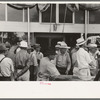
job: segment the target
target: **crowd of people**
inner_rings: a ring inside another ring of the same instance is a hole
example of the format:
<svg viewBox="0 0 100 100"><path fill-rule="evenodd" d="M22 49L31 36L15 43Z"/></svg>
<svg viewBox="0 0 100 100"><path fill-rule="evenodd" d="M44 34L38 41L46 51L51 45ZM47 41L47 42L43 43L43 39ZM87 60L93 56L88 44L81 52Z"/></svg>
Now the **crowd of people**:
<svg viewBox="0 0 100 100"><path fill-rule="evenodd" d="M75 41L77 42L75 47L73 48L69 47L64 41L58 41L56 45L55 46L55 50L50 47L48 48L44 54L41 52L41 48L40 44L37 44L37 43L30 47L29 47L27 42L24 40L19 41L21 42L13 43L11 46L9 42L7 42L4 44L1 43L0 46L0 81L43 81L58 80L56 79L63 80L68 80L66 79L74 80L74 77L76 77L81 80L85 80L86 81L94 79L95 80L99 80L100 74L99 70L100 68L100 52L98 48L97 44L93 43L89 43L87 44L83 37L80 38Z"/></svg>

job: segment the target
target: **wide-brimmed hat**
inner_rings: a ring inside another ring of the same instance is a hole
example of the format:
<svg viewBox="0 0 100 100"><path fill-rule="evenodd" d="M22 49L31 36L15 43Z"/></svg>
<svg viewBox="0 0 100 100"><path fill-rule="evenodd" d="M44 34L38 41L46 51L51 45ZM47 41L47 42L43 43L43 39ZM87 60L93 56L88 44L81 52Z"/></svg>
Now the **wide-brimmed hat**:
<svg viewBox="0 0 100 100"><path fill-rule="evenodd" d="M86 46L89 48L97 48L97 44L91 43L90 43Z"/></svg>
<svg viewBox="0 0 100 100"><path fill-rule="evenodd" d="M24 48L28 48L28 45L26 41L21 41L19 46Z"/></svg>
<svg viewBox="0 0 100 100"><path fill-rule="evenodd" d="M83 44L87 42L83 39L85 38L80 38L76 40L77 44L76 45L78 46Z"/></svg>
<svg viewBox="0 0 100 100"><path fill-rule="evenodd" d="M55 48L60 48L62 42L60 40L59 42L58 40L57 45L55 45Z"/></svg>
<svg viewBox="0 0 100 100"><path fill-rule="evenodd" d="M6 44L0 44L0 51L6 51L7 49L5 45Z"/></svg>
<svg viewBox="0 0 100 100"><path fill-rule="evenodd" d="M63 48L70 49L70 48L64 41L62 42L61 43L61 44L59 48Z"/></svg>
<svg viewBox="0 0 100 100"><path fill-rule="evenodd" d="M49 47L45 53L46 56L51 55L55 55L56 54L54 49L50 48Z"/></svg>

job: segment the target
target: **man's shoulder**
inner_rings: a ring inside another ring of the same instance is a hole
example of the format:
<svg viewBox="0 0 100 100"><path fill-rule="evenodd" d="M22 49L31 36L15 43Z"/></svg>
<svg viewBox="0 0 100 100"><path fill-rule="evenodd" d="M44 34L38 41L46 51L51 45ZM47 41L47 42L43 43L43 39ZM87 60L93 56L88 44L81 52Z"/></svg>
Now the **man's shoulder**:
<svg viewBox="0 0 100 100"><path fill-rule="evenodd" d="M3 61L8 62L13 62L11 58L7 57L6 56L3 60Z"/></svg>

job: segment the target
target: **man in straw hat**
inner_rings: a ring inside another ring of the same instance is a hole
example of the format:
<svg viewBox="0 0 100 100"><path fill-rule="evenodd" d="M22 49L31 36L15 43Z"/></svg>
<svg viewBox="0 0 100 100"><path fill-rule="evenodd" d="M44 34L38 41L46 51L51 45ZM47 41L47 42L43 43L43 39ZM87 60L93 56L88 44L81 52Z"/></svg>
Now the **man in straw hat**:
<svg viewBox="0 0 100 100"><path fill-rule="evenodd" d="M94 68L95 64L94 66L93 62L90 57L89 53L85 50L86 46L85 47L86 40L85 42L84 38L80 37L82 38L77 39L77 44L75 45L79 46L79 50L77 52L77 56L76 54L77 58L78 68L77 72L79 73L77 73L79 77L83 78L83 77L88 79L89 78L86 78L91 76L90 72L90 68ZM84 78L84 80L85 80L85 79Z"/></svg>
<svg viewBox="0 0 100 100"><path fill-rule="evenodd" d="M89 43L87 47L88 47L90 57L93 62L94 66L95 64L94 68L90 69L91 73L91 75L95 76L97 73L98 67L97 54L97 50L98 52L97 48L97 44L91 43Z"/></svg>
<svg viewBox="0 0 100 100"><path fill-rule="evenodd" d="M29 70L30 64L30 59L29 61L30 57L27 51L28 45L26 41L21 41L19 47L20 45L21 50L16 54L16 68L17 72L16 79L19 81L29 81L30 74Z"/></svg>
<svg viewBox="0 0 100 100"><path fill-rule="evenodd" d="M14 72L14 69L13 62L10 58L6 57L5 58L5 53L7 50L6 46L4 44L0 44L0 81L11 81L11 78L13 77L11 77Z"/></svg>
<svg viewBox="0 0 100 100"><path fill-rule="evenodd" d="M68 74L69 71L71 67L71 62L69 54L67 51L67 49L71 48L69 47L68 47L66 43L63 41L62 40L60 47L59 46L60 50L60 55L59 53L56 57L56 66L58 70L60 73L61 74L63 75Z"/></svg>

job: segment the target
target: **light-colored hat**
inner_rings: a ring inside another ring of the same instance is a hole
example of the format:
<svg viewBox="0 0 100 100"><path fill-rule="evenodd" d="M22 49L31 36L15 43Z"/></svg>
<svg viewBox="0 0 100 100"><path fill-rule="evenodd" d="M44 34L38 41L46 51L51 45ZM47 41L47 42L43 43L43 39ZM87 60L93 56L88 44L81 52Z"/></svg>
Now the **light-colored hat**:
<svg viewBox="0 0 100 100"><path fill-rule="evenodd" d="M60 47L58 48L63 48L70 49L70 47L63 41L62 40Z"/></svg>
<svg viewBox="0 0 100 100"><path fill-rule="evenodd" d="M77 44L76 45L78 46L83 44L87 41L83 40L85 39L81 37L82 38L80 38L76 40Z"/></svg>
<svg viewBox="0 0 100 100"><path fill-rule="evenodd" d="M97 48L97 44L91 43L90 43L86 46L89 48Z"/></svg>
<svg viewBox="0 0 100 100"><path fill-rule="evenodd" d="M55 48L60 48L62 42L60 40L59 42L58 40L57 45L55 45Z"/></svg>
<svg viewBox="0 0 100 100"><path fill-rule="evenodd" d="M21 41L19 46L21 47L28 48L28 45L26 41Z"/></svg>

